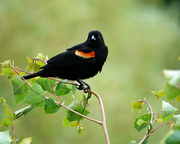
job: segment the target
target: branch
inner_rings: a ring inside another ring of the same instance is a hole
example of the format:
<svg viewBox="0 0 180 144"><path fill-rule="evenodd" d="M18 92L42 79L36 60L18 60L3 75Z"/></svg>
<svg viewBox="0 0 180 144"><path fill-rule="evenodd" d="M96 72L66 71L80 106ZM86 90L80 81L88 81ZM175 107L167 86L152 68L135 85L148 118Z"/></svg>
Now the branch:
<svg viewBox="0 0 180 144"><path fill-rule="evenodd" d="M46 77L49 79L57 81L61 83L71 84L74 85L78 86L80 84L73 81L67 82L69 81L66 82L52 77Z"/></svg>
<svg viewBox="0 0 180 144"><path fill-rule="evenodd" d="M151 118L150 122L152 125L153 119L153 111L151 105L145 100L140 100L140 102L144 102L145 103L149 106L150 110ZM144 140L145 142L145 139L150 135L150 131L148 134L148 130L145 135L139 144L141 144ZM149 131L150 129L150 124L149 126ZM147 135L148 135L148 136L147 137Z"/></svg>
<svg viewBox="0 0 180 144"><path fill-rule="evenodd" d="M51 77L46 77L46 78L57 81L61 83L71 84L74 85L78 86L80 84L78 83L73 81L67 82L61 80ZM19 73L15 71L17 70L14 69L16 69L23 72L29 74L33 74L29 72L21 69L20 68L16 68L12 67L13 69L18 75L20 75L20 77L24 80L25 80L26 83L28 83L20 74L18 74Z"/></svg>
<svg viewBox="0 0 180 144"><path fill-rule="evenodd" d="M33 86L23 78L19 73L11 64L11 62L9 63L11 68L24 80L31 88Z"/></svg>
<svg viewBox="0 0 180 144"><path fill-rule="evenodd" d="M163 126L164 125L169 124L171 122L166 122L168 123L165 123L161 125L156 128L155 128L149 132L149 133L145 135L139 144L143 144L141 143L151 134L156 130Z"/></svg>
<svg viewBox="0 0 180 144"><path fill-rule="evenodd" d="M59 105L72 112L87 119L96 123L101 124L102 124L102 122L91 118L84 115L76 111L75 111L72 109L64 105L63 104L56 101L54 102ZM46 101L47 100L50 98L46 97Z"/></svg>
<svg viewBox="0 0 180 144"><path fill-rule="evenodd" d="M33 60L37 60L41 61L46 64L47 64L47 62L41 59L37 58L33 58Z"/></svg>
<svg viewBox="0 0 180 144"><path fill-rule="evenodd" d="M99 101L101 110L102 118L102 122L91 118L86 116L71 109L61 103L57 102L56 103L61 106L78 115L85 118L98 124L102 125L106 141L106 144L110 144L109 136L108 133L106 125L106 121L104 108L103 103L101 98L98 94L93 91L89 89L88 90L88 91L97 97ZM79 84L80 83L72 82L74 81L68 82L67 82L54 78L50 77L46 77L48 78L62 83L70 84L78 86ZM18 70L22 71L29 74L32 74L28 72L18 68ZM17 74L21 76L26 83L28 83L21 75L16 72ZM16 70L12 67L14 71ZM44 61L43 61L44 63L46 62ZM48 97L45 98L48 99ZM39 58L38 60L40 60Z"/></svg>
<svg viewBox="0 0 180 144"><path fill-rule="evenodd" d="M153 111L151 105L145 100L141 100L138 102L143 102L147 104L149 106L150 110L151 118L150 122L152 125L153 119Z"/></svg>
<svg viewBox="0 0 180 144"><path fill-rule="evenodd" d="M156 122L159 117L161 116L162 112L162 110L161 110L158 115L156 119L152 122L152 124Z"/></svg>
<svg viewBox="0 0 180 144"><path fill-rule="evenodd" d="M13 143L16 144L15 138L14 127L14 123L13 119L12 112L9 106L6 104L6 105L8 108L10 112L10 114L12 126L13 139Z"/></svg>
<svg viewBox="0 0 180 144"><path fill-rule="evenodd" d="M86 116L71 109L61 103L56 102L57 104L62 106L63 107L71 111L72 112L77 114L89 120L99 124L102 125L106 141L107 144L111 144L110 143L109 137L106 125L106 120L104 108L103 103L101 98L98 94L93 91L89 89L88 90L88 96L90 92L91 93L97 97L99 101L101 110L102 118L102 122L100 121L98 121L89 117ZM78 85L78 83L70 83L71 84ZM48 97L45 98L48 99ZM58 79L53 79L56 80ZM69 84L69 82L67 83Z"/></svg>
<svg viewBox="0 0 180 144"><path fill-rule="evenodd" d="M98 98L100 105L102 117L102 124L101 124L103 128L104 133L106 141L106 144L110 144L109 136L108 133L106 125L106 121L104 108L103 103L101 98L98 94L93 91L89 89L87 90L90 92Z"/></svg>
<svg viewBox="0 0 180 144"><path fill-rule="evenodd" d="M169 122L162 124L156 128L155 128L148 133L148 130L146 133L142 140L141 140L139 144L141 144L147 139L145 138L149 138L147 137L151 135L150 134L154 133L153 132L161 127L166 124L167 124L171 123ZM150 123L153 124L157 119L158 118L159 118L162 112L160 111L157 118L153 121L153 111L151 105L145 100L140 100L140 101L145 103L149 106L150 110L151 118ZM150 130L150 125L149 128Z"/></svg>

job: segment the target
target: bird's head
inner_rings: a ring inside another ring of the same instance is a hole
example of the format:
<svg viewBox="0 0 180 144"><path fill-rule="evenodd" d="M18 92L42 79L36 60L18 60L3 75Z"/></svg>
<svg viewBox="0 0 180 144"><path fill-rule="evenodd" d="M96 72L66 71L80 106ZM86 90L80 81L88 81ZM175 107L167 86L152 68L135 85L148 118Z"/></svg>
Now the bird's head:
<svg viewBox="0 0 180 144"><path fill-rule="evenodd" d="M102 35L100 31L94 30L96 31L90 31L88 35L87 41L89 45L96 46L104 45L104 40Z"/></svg>

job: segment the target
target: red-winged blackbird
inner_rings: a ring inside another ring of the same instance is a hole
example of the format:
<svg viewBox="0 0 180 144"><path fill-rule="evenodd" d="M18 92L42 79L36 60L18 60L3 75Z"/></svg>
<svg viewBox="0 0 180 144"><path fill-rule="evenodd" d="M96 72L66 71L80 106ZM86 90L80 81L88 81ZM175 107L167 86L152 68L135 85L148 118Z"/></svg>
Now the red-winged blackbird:
<svg viewBox="0 0 180 144"><path fill-rule="evenodd" d="M81 79L86 79L94 76L99 72L101 72L102 68L103 65L106 60L108 53L108 49L104 42L101 32L97 31L90 31L87 39L85 42L68 49L66 50L68 51L59 54L53 57L46 62L48 63L39 69L43 69L42 70L24 77L25 79L29 79L37 76L46 77L58 77L64 79L72 80L76 80L80 85L77 89L83 90L90 89L90 86ZM88 87L84 88L84 86L85 85Z"/></svg>

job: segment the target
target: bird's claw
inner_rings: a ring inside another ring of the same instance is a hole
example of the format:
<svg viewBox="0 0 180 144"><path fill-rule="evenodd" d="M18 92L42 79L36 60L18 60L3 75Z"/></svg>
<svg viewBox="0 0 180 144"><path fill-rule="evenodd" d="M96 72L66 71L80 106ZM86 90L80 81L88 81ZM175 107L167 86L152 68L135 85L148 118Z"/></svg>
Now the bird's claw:
<svg viewBox="0 0 180 144"><path fill-rule="evenodd" d="M84 85L81 85L77 86L78 91L79 90L83 90L85 94L86 93L87 93L89 88L90 89L91 89L90 86L85 87Z"/></svg>
<svg viewBox="0 0 180 144"><path fill-rule="evenodd" d="M89 87L88 85L87 87L83 88L84 93L88 93L89 92L88 89L92 90L91 89L90 85Z"/></svg>
<svg viewBox="0 0 180 144"><path fill-rule="evenodd" d="M84 90L84 89L83 85L80 85L76 87L78 90Z"/></svg>
<svg viewBox="0 0 180 144"><path fill-rule="evenodd" d="M76 80L78 81L80 85L78 86L77 87L78 90L82 90L85 92L83 93L88 93L88 98L87 98L88 100L91 96L91 92L88 90L91 90L91 88L88 84L81 80Z"/></svg>

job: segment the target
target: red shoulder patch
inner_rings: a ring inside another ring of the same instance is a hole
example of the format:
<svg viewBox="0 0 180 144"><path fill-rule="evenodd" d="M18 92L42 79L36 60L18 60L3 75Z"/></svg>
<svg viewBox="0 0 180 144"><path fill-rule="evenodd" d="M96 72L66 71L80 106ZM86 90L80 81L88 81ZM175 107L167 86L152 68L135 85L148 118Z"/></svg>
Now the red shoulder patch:
<svg viewBox="0 0 180 144"><path fill-rule="evenodd" d="M95 56L95 52L93 51L89 53L85 53L81 51L76 50L75 52L75 56L76 55L83 58L94 58Z"/></svg>

